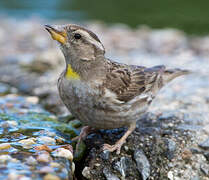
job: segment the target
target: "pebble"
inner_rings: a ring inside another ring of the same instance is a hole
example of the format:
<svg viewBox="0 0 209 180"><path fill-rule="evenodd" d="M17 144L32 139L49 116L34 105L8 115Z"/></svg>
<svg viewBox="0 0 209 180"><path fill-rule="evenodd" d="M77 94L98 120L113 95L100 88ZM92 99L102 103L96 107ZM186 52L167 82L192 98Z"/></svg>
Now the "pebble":
<svg viewBox="0 0 209 180"><path fill-rule="evenodd" d="M107 180L121 180L119 178L108 169L106 167L103 169L103 173Z"/></svg>
<svg viewBox="0 0 209 180"><path fill-rule="evenodd" d="M3 143L1 144L0 145L0 150L3 150L11 148L11 145L8 143Z"/></svg>
<svg viewBox="0 0 209 180"><path fill-rule="evenodd" d="M45 151L46 152L43 152L37 156L37 161L42 162L48 163L48 162L52 161L52 159L49 153Z"/></svg>
<svg viewBox="0 0 209 180"><path fill-rule="evenodd" d="M53 145L57 142L56 141L54 138L46 136L42 136L38 138L38 142L39 141L44 144L47 145Z"/></svg>
<svg viewBox="0 0 209 180"><path fill-rule="evenodd" d="M46 145L42 145L34 147L34 149L39 151L43 151L43 150L48 152L52 152L52 149Z"/></svg>
<svg viewBox="0 0 209 180"><path fill-rule="evenodd" d="M127 157L122 157L121 156L120 161L115 162L113 166L113 168L117 170L122 176L123 177L125 178L126 177L126 173L129 160Z"/></svg>
<svg viewBox="0 0 209 180"><path fill-rule="evenodd" d="M5 163L8 161L11 161L12 159L13 158L9 155L0 155L0 164Z"/></svg>
<svg viewBox="0 0 209 180"><path fill-rule="evenodd" d="M200 170L205 174L203 175L209 176L209 165L207 164L208 165L205 164L200 166Z"/></svg>
<svg viewBox="0 0 209 180"><path fill-rule="evenodd" d="M35 144L36 144L36 138L31 138L27 139L24 139L19 141L19 143L20 143L24 146L29 146Z"/></svg>
<svg viewBox="0 0 209 180"><path fill-rule="evenodd" d="M108 160L109 158L110 152L106 150L104 152L103 150L100 154L100 157L104 160Z"/></svg>
<svg viewBox="0 0 209 180"><path fill-rule="evenodd" d="M90 167L86 167L88 166L84 167L83 172L82 170L82 174L85 178L90 179L91 179Z"/></svg>
<svg viewBox="0 0 209 180"><path fill-rule="evenodd" d="M174 156L174 155L176 148L176 143L171 139L166 138L165 141L165 143L167 147L166 155L169 160L171 160Z"/></svg>
<svg viewBox="0 0 209 180"><path fill-rule="evenodd" d="M141 175L143 179L144 180L146 180L150 175L150 164L147 158L142 150L138 149L134 151L134 158L136 162L137 166L137 169L138 171Z"/></svg>
<svg viewBox="0 0 209 180"><path fill-rule="evenodd" d="M206 150L209 150L209 138L199 144L200 147Z"/></svg>
<svg viewBox="0 0 209 180"><path fill-rule="evenodd" d="M190 160L192 156L192 153L189 149L185 149L182 153L181 157L182 155L182 159L186 160Z"/></svg>
<svg viewBox="0 0 209 180"><path fill-rule="evenodd" d="M59 180L61 179L57 176L52 174L48 174L44 176L43 180Z"/></svg>
<svg viewBox="0 0 209 180"><path fill-rule="evenodd" d="M26 159L26 163L29 165L33 165L33 166L37 164L37 160L32 156L30 156Z"/></svg>
<svg viewBox="0 0 209 180"><path fill-rule="evenodd" d="M39 98L36 96L29 96L31 97L27 97L26 100L28 103L37 104L39 102Z"/></svg>
<svg viewBox="0 0 209 180"><path fill-rule="evenodd" d="M73 155L71 151L64 148L60 148L56 149L56 150L52 152L52 155L56 157L63 157L70 160L71 162L73 159Z"/></svg>
<svg viewBox="0 0 209 180"><path fill-rule="evenodd" d="M46 166L42 167L39 171L41 173L50 173L54 172L54 169L52 167L48 166Z"/></svg>

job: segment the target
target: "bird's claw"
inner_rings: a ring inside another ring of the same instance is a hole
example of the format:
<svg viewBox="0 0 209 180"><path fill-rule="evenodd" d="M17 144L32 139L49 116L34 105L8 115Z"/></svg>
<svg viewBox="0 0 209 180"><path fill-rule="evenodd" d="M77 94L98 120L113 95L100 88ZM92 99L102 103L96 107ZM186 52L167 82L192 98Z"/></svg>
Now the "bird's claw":
<svg viewBox="0 0 209 180"><path fill-rule="evenodd" d="M103 145L102 150L105 151L106 150L110 152L114 152L116 149L116 154L120 154L120 152L122 145L126 142L121 142L119 141L117 142L113 145L105 144Z"/></svg>

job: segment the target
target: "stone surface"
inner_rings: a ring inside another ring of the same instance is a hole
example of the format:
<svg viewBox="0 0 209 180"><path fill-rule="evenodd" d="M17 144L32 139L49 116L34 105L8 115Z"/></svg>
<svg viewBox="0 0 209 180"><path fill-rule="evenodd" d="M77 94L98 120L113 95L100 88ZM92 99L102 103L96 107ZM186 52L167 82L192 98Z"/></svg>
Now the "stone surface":
<svg viewBox="0 0 209 180"><path fill-rule="evenodd" d="M142 150L135 150L134 154L134 158L135 160L137 165L137 169L141 175L142 179L145 180L150 176L150 164L147 158L143 152Z"/></svg>

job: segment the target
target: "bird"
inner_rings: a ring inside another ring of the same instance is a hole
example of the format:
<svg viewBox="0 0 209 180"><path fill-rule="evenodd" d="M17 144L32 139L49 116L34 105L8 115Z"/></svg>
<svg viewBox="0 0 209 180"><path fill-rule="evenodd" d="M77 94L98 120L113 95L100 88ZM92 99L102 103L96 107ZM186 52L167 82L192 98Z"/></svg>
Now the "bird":
<svg viewBox="0 0 209 180"><path fill-rule="evenodd" d="M57 41L64 56L66 66L65 67L58 80L58 89L60 97L67 109L78 119L83 123L83 127L77 140L80 142L83 139L93 130L102 129L112 129L124 127L127 127L127 130L121 138L113 145L108 144L104 144L102 149L119 154L122 146L126 141L127 137L136 129L136 123L147 110L153 100L161 88L176 77L190 73L191 71L177 68L171 69L161 65L150 67L123 64L109 59L105 57L105 49L102 43L96 34L82 26L74 24L67 24L65 25L45 25L45 29L49 32L53 40Z"/></svg>

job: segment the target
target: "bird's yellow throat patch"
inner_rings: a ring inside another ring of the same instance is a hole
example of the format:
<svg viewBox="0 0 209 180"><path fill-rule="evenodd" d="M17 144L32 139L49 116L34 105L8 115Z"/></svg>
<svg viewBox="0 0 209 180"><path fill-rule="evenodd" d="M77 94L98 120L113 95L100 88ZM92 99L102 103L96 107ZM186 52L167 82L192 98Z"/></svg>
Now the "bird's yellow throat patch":
<svg viewBox="0 0 209 180"><path fill-rule="evenodd" d="M70 64L68 64L66 73L65 77L68 79L72 79L76 80L80 79L80 78L79 74L75 72L72 68Z"/></svg>

